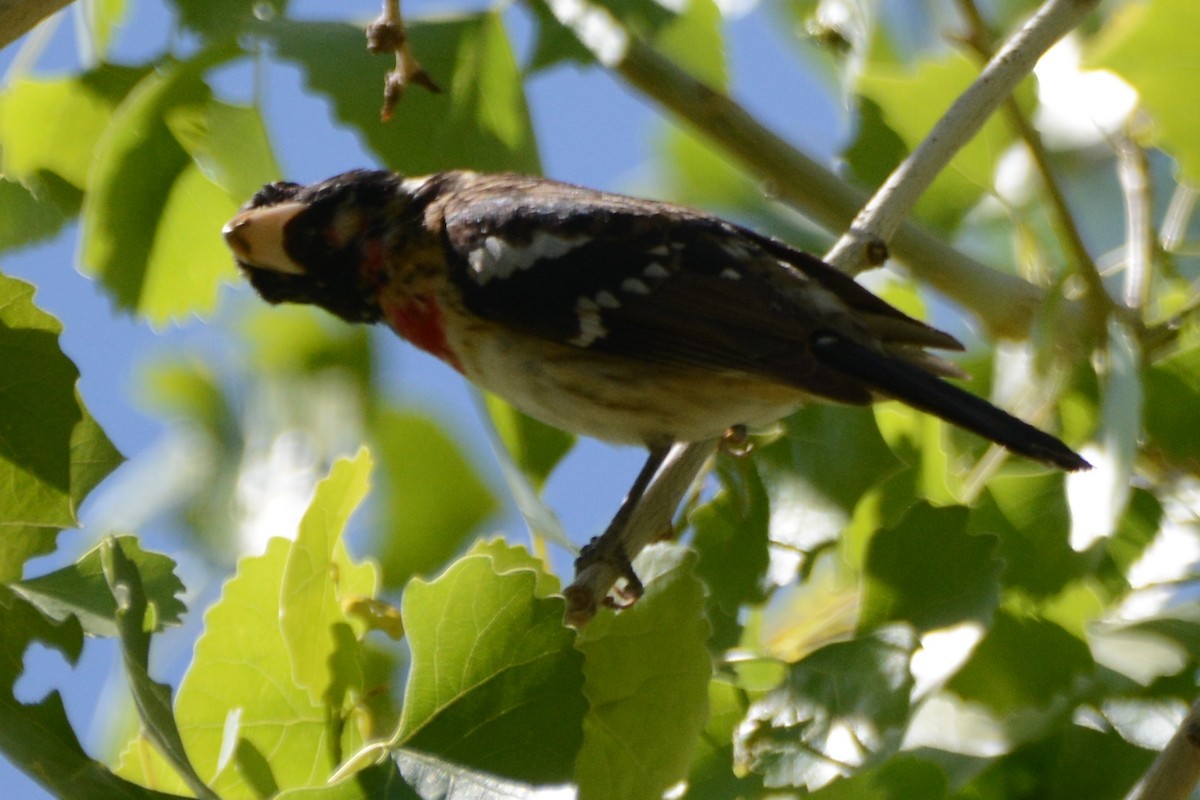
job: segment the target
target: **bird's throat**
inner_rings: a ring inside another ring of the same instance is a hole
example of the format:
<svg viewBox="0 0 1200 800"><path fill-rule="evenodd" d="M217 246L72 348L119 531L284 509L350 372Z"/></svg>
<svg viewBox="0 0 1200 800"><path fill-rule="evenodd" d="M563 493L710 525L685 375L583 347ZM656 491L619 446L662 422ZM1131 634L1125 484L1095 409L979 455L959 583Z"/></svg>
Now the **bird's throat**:
<svg viewBox="0 0 1200 800"><path fill-rule="evenodd" d="M433 297L413 297L401 304L390 304L386 306L385 312L390 325L394 331L417 347L437 357L452 366L461 373L463 369L459 360L449 345L443 323L443 311Z"/></svg>

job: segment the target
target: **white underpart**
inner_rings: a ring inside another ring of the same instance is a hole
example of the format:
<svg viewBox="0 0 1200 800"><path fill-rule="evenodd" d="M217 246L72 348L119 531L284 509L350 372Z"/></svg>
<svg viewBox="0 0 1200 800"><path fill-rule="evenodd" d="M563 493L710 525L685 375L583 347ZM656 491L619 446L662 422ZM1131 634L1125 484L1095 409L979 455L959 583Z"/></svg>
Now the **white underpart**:
<svg viewBox="0 0 1200 800"><path fill-rule="evenodd" d="M468 254L468 262L476 280L482 285L496 278L505 278L529 268L540 261L556 258L589 241L587 236L563 237L544 231L537 231L527 245L516 245L498 236L489 236L478 246Z"/></svg>
<svg viewBox="0 0 1200 800"><path fill-rule="evenodd" d="M580 333L568 341L578 347L587 347L597 340L603 338L608 332L603 323L601 316L601 307L597 302L587 297L582 297L577 300L575 308L579 324Z"/></svg>
<svg viewBox="0 0 1200 800"><path fill-rule="evenodd" d="M621 289L629 294L648 295L651 291L650 287L643 281L636 278L628 278L622 282Z"/></svg>
<svg viewBox="0 0 1200 800"><path fill-rule="evenodd" d="M732 268L724 268L719 274L721 278L732 280L739 280L743 277L740 272Z"/></svg>
<svg viewBox="0 0 1200 800"><path fill-rule="evenodd" d="M602 308L614 309L620 307L620 303L616 296L607 291L600 291L595 297L595 302Z"/></svg>

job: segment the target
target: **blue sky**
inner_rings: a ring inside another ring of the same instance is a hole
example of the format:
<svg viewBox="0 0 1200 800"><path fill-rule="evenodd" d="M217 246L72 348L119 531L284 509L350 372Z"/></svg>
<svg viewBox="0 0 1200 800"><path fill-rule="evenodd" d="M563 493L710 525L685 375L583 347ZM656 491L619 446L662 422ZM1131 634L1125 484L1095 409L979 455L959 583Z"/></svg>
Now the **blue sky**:
<svg viewBox="0 0 1200 800"><path fill-rule="evenodd" d="M4 256L0 269L37 285L36 303L64 322L62 347L81 369L84 401L131 463L118 472L131 470L165 436L165 423L142 412L135 397L138 370L148 359L203 344L212 331L201 321L155 333L142 322L113 313L108 298L76 269L77 229L73 226L54 242ZM526 88L547 176L604 189L654 194L653 158L666 127L647 104L601 71L559 67L532 79ZM756 10L730 23L727 38L734 95L764 121L807 152L828 159L845 133L845 114L814 73L799 62L785 37L790 35L776 15ZM288 66L272 65L266 76L268 121L282 168L289 179L306 182L372 162L352 133L333 125L322 101L305 95L299 73ZM583 442L553 478L547 496L577 543L598 531L611 515L644 457L641 451ZM103 753L105 726L92 720L99 694L124 689L111 671L112 643L89 641L81 664L72 672L59 658L36 648L27 659L27 674L17 686L22 700L35 700L54 687L64 692L68 712L90 753ZM475 407L457 374L397 341L388 345L388 356L403 360L409 381L403 394L449 422L497 491L503 487L477 420ZM112 60L129 62L154 55L171 23L170 10L161 0L142 0L132 5L126 25L118 34ZM52 72L76 65L75 13L69 8L36 64L36 72ZM315 19L330 14L368 21L379 12L375 0L347 0L337 3L293 0L291 14ZM91 547L100 531L88 527L96 503L83 508L84 531L63 533L59 559L33 565L36 573ZM0 760L0 785L6 798L41 798L47 794L12 766ZM186 661L192 633L161 639L155 659L167 672ZM410 18L481 7L482 3L408 0L404 11ZM517 8L505 15L520 59L529 49L532 27ZM524 528L511 511L493 526L520 541ZM249 289L237 286L223 291L222 304L242 302ZM8 71L21 42L0 53L0 70ZM191 626L197 624L202 608L191 608ZM236 87L218 86L236 96Z"/></svg>

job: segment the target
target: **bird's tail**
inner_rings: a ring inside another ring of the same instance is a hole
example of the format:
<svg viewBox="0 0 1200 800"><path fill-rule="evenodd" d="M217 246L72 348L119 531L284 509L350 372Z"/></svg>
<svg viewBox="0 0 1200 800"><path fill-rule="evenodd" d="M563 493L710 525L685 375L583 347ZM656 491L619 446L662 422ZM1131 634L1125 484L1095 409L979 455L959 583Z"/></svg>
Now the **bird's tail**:
<svg viewBox="0 0 1200 800"><path fill-rule="evenodd" d="M1092 466L1058 439L1018 419L980 398L934 376L918 367L833 334L816 337L811 350L816 358L830 368L861 381L872 389L973 432L1021 455L1070 471L1088 469Z"/></svg>

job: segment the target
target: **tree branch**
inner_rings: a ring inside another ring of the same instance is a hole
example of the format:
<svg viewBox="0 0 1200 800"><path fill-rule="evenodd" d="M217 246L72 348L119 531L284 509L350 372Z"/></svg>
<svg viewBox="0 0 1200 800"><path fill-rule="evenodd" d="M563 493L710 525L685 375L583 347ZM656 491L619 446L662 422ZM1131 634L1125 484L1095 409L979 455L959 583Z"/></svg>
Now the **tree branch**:
<svg viewBox="0 0 1200 800"><path fill-rule="evenodd" d="M825 258L848 272L872 261L870 254L892 235L898 252L906 258L913 273L973 311L997 333L1012 335L1023 333L1042 294L1038 288L1018 278L995 271L964 256L905 219L921 193L1033 67L1041 54L1096 7L1098 0L1047 0L1038 13L1007 43L922 142L854 218L850 231ZM603 63L666 108L670 108L770 182L784 198L820 224L835 230L852 216L863 195L786 143L726 96L699 81L626 32L602 10L575 2L551 1L552 10ZM619 537L630 561L647 544L661 537L682 497L713 450L714 442L677 445L647 488L643 500ZM619 575L612 567L599 562L579 573L567 591L570 621L580 625L590 618Z"/></svg>
<svg viewBox="0 0 1200 800"><path fill-rule="evenodd" d="M19 38L35 26L42 20L68 5L71 0L0 0L0 48L4 47Z"/></svg>
<svg viewBox="0 0 1200 800"><path fill-rule="evenodd" d="M1186 800L1200 780L1200 701L1196 701L1171 739L1142 779L1128 795L1126 800Z"/></svg>

